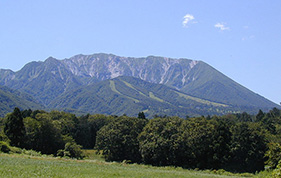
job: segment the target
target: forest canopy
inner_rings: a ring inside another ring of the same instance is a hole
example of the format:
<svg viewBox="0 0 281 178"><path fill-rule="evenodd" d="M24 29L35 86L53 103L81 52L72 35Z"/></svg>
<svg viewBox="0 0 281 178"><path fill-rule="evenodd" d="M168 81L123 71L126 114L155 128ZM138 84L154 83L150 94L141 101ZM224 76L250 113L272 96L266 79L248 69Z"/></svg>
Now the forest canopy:
<svg viewBox="0 0 281 178"><path fill-rule="evenodd" d="M96 149L103 155L107 161L122 161L126 160L127 162L148 164L158 166L177 166L192 169L222 169L234 172L254 172L263 170L267 164L272 170L279 166L279 162L281 158L281 110L274 108L265 114L261 109L257 115L250 115L246 113L234 114L230 114L222 116L204 116L193 118L186 117L185 119L177 117L162 116L156 116L152 119L146 119L145 114L140 112L137 117L102 115L101 114L77 116L66 112L54 111L48 112L41 110L22 110L15 108L13 112L0 119L0 152L9 152L11 147L17 147L40 152L44 154L52 154L55 156L65 156L78 159L83 159L82 149Z"/></svg>

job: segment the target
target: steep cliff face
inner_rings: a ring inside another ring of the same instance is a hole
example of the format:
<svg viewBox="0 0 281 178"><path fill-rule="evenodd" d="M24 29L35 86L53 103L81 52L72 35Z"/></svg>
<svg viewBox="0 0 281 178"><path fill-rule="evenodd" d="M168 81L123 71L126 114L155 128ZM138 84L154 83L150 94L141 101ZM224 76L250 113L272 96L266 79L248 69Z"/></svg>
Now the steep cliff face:
<svg viewBox="0 0 281 178"><path fill-rule="evenodd" d="M195 78L190 78L189 74L194 67L200 62L186 59L176 59L161 57L157 57L151 56L144 58L135 58L121 57L113 55L101 54L95 54L90 56L82 55L78 55L73 57L69 59L61 60L74 75L83 77L88 76L93 77L101 81L103 80L115 78L119 76L132 76L150 82L160 84L164 84L180 89L184 87L188 83L195 80Z"/></svg>

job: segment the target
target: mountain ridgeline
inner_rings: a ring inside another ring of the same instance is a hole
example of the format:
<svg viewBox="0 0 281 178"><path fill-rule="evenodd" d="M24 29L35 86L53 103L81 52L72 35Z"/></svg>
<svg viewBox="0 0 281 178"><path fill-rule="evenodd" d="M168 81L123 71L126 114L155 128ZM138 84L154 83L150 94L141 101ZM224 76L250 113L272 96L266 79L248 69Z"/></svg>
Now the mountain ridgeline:
<svg viewBox="0 0 281 178"><path fill-rule="evenodd" d="M255 112L259 109L267 110L278 106L278 105L255 93L240 85L227 77L204 62L185 59L178 59L150 56L143 58L120 57L115 55L99 53L91 55L77 55L68 59L60 60L51 57L43 62L32 62L27 64L20 70L16 72L0 69L0 85L28 94L47 108L65 110L84 113L122 114L135 115L142 110L150 116L155 114L162 115L176 115L180 116L187 115L224 114L227 112Z"/></svg>

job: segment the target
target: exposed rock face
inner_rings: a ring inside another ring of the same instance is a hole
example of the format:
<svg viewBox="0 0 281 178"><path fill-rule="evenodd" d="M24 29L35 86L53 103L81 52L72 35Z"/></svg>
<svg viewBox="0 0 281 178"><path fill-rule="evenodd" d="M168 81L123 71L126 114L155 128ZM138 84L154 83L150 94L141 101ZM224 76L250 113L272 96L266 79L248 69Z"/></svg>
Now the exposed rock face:
<svg viewBox="0 0 281 178"><path fill-rule="evenodd" d="M200 62L186 59L176 59L150 56L146 58L133 58L121 57L113 55L101 54L97 54L89 56L83 55L78 55L68 59L60 61L65 64L67 67L74 75L83 77L86 76L90 76L95 78L99 80L103 80L115 78L119 76L132 76L149 82L161 84L167 84L180 89L189 82L193 80L194 82L194 78L190 80L188 73ZM174 81L180 81L179 83L175 83Z"/></svg>

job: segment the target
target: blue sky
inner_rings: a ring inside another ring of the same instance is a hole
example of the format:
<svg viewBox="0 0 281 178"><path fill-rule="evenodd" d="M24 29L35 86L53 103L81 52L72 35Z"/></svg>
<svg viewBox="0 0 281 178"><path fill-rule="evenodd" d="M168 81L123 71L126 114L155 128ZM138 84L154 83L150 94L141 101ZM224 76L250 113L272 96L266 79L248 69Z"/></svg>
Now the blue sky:
<svg viewBox="0 0 281 178"><path fill-rule="evenodd" d="M167 0L109 0L103 1L99 0L48 0L44 1L36 0L16 0L12 1L0 0L0 68L10 69L17 71L27 63L33 61L42 61L51 56L60 59L68 58L77 54L91 54L100 52L116 54L120 56L141 57L153 55L177 58L185 58L204 61L234 80L253 91L277 103L281 102L281 1L277 0Z"/></svg>

